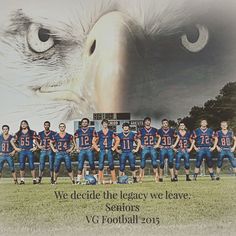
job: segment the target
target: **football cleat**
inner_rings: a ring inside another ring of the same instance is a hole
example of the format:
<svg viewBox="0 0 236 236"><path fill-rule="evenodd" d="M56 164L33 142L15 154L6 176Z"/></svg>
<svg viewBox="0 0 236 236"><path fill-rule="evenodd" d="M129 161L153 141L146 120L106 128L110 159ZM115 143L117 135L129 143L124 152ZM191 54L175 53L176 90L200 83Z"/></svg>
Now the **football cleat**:
<svg viewBox="0 0 236 236"><path fill-rule="evenodd" d="M37 180L33 180L33 184L37 184Z"/></svg>
<svg viewBox="0 0 236 236"><path fill-rule="evenodd" d="M14 179L14 184L18 184L18 180L16 179Z"/></svg>
<svg viewBox="0 0 236 236"><path fill-rule="evenodd" d="M159 178L159 182L163 182L163 178Z"/></svg>
<svg viewBox="0 0 236 236"><path fill-rule="evenodd" d="M38 179L38 184L40 184L42 180L42 177L40 175Z"/></svg>
<svg viewBox="0 0 236 236"><path fill-rule="evenodd" d="M137 178L138 177L133 177L133 183L138 183Z"/></svg>
<svg viewBox="0 0 236 236"><path fill-rule="evenodd" d="M24 182L26 181L22 180L20 181L20 185L22 185L26 183Z"/></svg>
<svg viewBox="0 0 236 236"><path fill-rule="evenodd" d="M219 181L220 179L220 177L216 177L216 180Z"/></svg>

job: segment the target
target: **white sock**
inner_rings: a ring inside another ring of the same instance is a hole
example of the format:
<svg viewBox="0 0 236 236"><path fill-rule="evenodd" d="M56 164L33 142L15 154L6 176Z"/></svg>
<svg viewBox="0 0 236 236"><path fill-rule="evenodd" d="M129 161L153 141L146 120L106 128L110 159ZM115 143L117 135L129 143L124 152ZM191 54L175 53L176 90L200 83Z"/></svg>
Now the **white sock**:
<svg viewBox="0 0 236 236"><path fill-rule="evenodd" d="M98 179L97 174L94 175L94 176L96 180Z"/></svg>
<svg viewBox="0 0 236 236"><path fill-rule="evenodd" d="M77 180L79 183L82 177L82 175L77 175Z"/></svg>
<svg viewBox="0 0 236 236"><path fill-rule="evenodd" d="M23 181L24 181L24 177L21 177L20 180Z"/></svg>

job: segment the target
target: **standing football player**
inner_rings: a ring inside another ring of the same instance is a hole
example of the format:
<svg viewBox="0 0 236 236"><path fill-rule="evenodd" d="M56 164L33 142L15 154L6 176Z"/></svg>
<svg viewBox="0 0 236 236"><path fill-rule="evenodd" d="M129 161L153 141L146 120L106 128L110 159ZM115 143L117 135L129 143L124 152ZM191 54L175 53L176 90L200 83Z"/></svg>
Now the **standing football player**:
<svg viewBox="0 0 236 236"><path fill-rule="evenodd" d="M37 145L40 150L40 155L39 162L40 160L39 176L38 183L41 183L45 167L46 157L48 157L49 163L50 172L51 182L53 184L54 179L53 175L54 171L54 154L52 150L50 145L50 141L56 133L56 132L50 130L50 123L49 121L45 121L44 124L44 130L40 132L39 131L38 137L39 143L38 141Z"/></svg>
<svg viewBox="0 0 236 236"><path fill-rule="evenodd" d="M35 131L31 130L27 121L26 120L22 120L20 124L20 127L18 132L16 133L15 138L15 142L17 145L16 151L19 152L20 175L20 184L25 184L24 178L25 174L25 168L26 158L28 158L29 166L33 180L33 184L37 184L35 171L34 158L34 152L38 148L34 145L37 143L37 135Z"/></svg>
<svg viewBox="0 0 236 236"><path fill-rule="evenodd" d="M196 162L195 167L194 180L196 180L199 173L199 170L202 163L204 157L206 160L206 164L207 164L211 179L215 180L214 172L213 170L212 153L216 147L217 145L218 139L215 135L214 131L210 128L206 127L208 126L207 120L203 119L205 120L201 120L200 124L200 128L198 128L194 131L193 136L195 140L194 148L197 153Z"/></svg>
<svg viewBox="0 0 236 236"><path fill-rule="evenodd" d="M190 153L194 146L195 140L192 139L192 135L190 131L187 130L185 124L182 122L180 122L179 125L179 130L177 134L177 138L175 143L174 146L175 150L176 148L175 167L175 180L178 181L178 172L180 168L180 164L182 157L184 160L184 165L186 176L186 181L191 181L190 177L189 176L190 163L189 159L190 157L189 153Z"/></svg>
<svg viewBox="0 0 236 236"><path fill-rule="evenodd" d="M13 159L15 154L15 150L14 149L16 148L14 143L13 140L13 136L9 134L9 126L7 125L3 125L2 128L2 133L0 136L0 179L2 175L2 171L4 163L5 162L7 162L10 170L11 171L14 182L16 184L18 183L17 180L14 164L14 160Z"/></svg>
<svg viewBox="0 0 236 236"><path fill-rule="evenodd" d="M220 177L219 177L221 169L223 163L223 159L226 157L228 158L230 162L232 167L235 174L236 176L236 158L234 157L234 153L236 146L236 138L231 130L228 130L228 125L226 121L222 121L221 124L221 130L220 130L216 132L216 137L218 138L217 149L218 153L217 167L217 171L216 169L217 175L216 180L220 180Z"/></svg>
<svg viewBox="0 0 236 236"><path fill-rule="evenodd" d="M159 181L162 182L163 182L163 172L165 159L167 156L168 160L168 166L170 173L171 177L171 181L174 182L175 181L174 174L173 164L174 160L174 149L173 151L174 146L173 145L177 137L176 130L172 128L169 127L169 122L167 119L163 119L162 122L162 129L161 127L158 131L159 138L160 137L157 145L160 149L160 174Z"/></svg>
<svg viewBox="0 0 236 236"><path fill-rule="evenodd" d="M133 180L134 183L137 183L137 179L135 171L135 158L134 153L136 153L138 152L141 145L141 143L137 136L134 132L130 131L130 125L127 123L123 123L122 128L123 128L123 132L119 133L118 136L118 146L120 143L120 150L117 149L117 152L121 154L120 159L120 175L124 175L126 161L128 158L129 165L132 172ZM134 148L134 143L135 141L137 145L135 149Z"/></svg>
<svg viewBox="0 0 236 236"><path fill-rule="evenodd" d="M144 169L146 164L146 160L147 156L151 156L151 161L155 176L155 181L158 182L159 177L158 172L158 168L157 170L158 165L157 158L157 149L156 151L157 146L156 146L158 134L157 131L157 129L153 127L151 127L151 119L150 117L146 117L143 121L144 127L140 129L137 135L141 142L141 156L140 175L140 182L142 182L144 177Z"/></svg>
<svg viewBox="0 0 236 236"><path fill-rule="evenodd" d="M97 136L95 129L91 127L89 127L89 119L84 117L81 121L81 125L82 127L77 130L76 131L74 136L75 140L76 149L78 153L78 168L77 183L78 185L81 181L83 168L84 168L84 163L87 156L88 163L89 161L90 168L95 178L97 179L96 173L95 170L94 155L93 150L93 146L92 141L93 143L93 138Z"/></svg>
<svg viewBox="0 0 236 236"><path fill-rule="evenodd" d="M73 184L75 183L73 175L73 173L70 154L74 148L73 137L72 135L67 133L66 130L66 126L64 123L60 123L59 126L59 133L56 133L52 138L52 140L50 140L50 145L52 150L56 153L55 157L54 174L54 179L53 184L56 184L59 173L61 162L64 161L69 176Z"/></svg>
<svg viewBox="0 0 236 236"><path fill-rule="evenodd" d="M108 129L109 121L105 119L103 119L101 123L103 127L103 129L98 132L97 133L97 137L93 139L93 145L96 151L99 152L99 164L98 181L99 183L103 183L103 172L104 166L105 156L107 156L109 168L111 172L111 178L113 183L117 182L116 181L116 176L114 166L114 160L113 153L117 148L118 143L117 142L118 139L114 132Z"/></svg>

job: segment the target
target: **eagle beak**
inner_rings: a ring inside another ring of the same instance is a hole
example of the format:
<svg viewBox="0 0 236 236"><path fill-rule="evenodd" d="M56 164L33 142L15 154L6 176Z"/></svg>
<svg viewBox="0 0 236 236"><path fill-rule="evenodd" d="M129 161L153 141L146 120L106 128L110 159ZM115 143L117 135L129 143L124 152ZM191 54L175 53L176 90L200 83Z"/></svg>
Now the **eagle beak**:
<svg viewBox="0 0 236 236"><path fill-rule="evenodd" d="M134 74L132 70L138 65L136 65L144 55L144 47L143 43L144 34L140 27L127 16L117 11L115 12L111 12L104 15L97 21L89 33L87 37L83 53L83 78L84 90L87 91L86 96L90 96L91 99L87 98L88 100L92 101L96 112L120 112L126 109L123 103L130 103L126 100L128 92L128 85Z"/></svg>

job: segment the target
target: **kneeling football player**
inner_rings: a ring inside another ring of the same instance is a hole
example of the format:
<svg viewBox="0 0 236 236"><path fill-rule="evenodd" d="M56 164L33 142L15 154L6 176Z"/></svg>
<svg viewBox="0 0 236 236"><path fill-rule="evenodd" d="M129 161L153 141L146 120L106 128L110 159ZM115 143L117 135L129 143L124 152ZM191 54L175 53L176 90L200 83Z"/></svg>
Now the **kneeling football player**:
<svg viewBox="0 0 236 236"><path fill-rule="evenodd" d="M151 127L151 119L150 117L146 117L143 121L144 127L140 129L137 135L141 142L141 156L140 175L140 182L142 182L144 177L144 171L146 164L146 160L147 156L151 156L151 162L155 176L155 180L157 183L159 179L158 170L157 152L156 147L157 149L157 142L158 134L157 129L153 127Z"/></svg>
<svg viewBox="0 0 236 236"><path fill-rule="evenodd" d="M16 134L14 140L17 145L16 151L19 152L20 175L20 184L25 184L24 178L25 172L25 168L26 158L28 158L29 166L33 180L33 184L37 184L35 169L34 160L34 153L37 149L36 145L37 141L37 135L35 131L31 130L27 121L26 120L22 120L20 124L20 128L18 132Z"/></svg>
<svg viewBox="0 0 236 236"><path fill-rule="evenodd" d="M136 153L138 152L141 145L141 143L134 132L130 131L130 127L128 123L123 123L122 128L123 128L123 132L119 133L118 136L118 144L120 144L120 150L117 150L117 152L121 154L120 159L120 175L124 175L125 167L127 158L129 163L130 169L132 171L133 181L135 183L137 182L137 178L135 172L135 158L134 153ZM136 142L137 146L134 150L134 142Z"/></svg>
<svg viewBox="0 0 236 236"><path fill-rule="evenodd" d="M95 178L97 179L95 168L94 158L93 143L93 138L96 137L96 132L94 128L90 127L89 126L89 119L84 117L81 121L81 125L82 127L76 130L74 137L74 141L76 146L76 149L78 153L77 157L78 161L78 165L77 184L81 184L82 172L84 167L84 163L86 158L86 156L89 163L90 169L92 172Z"/></svg>
<svg viewBox="0 0 236 236"><path fill-rule="evenodd" d="M215 181L215 177L213 169L212 153L216 147L218 140L218 139L215 135L213 130L212 129L207 127L208 125L207 121L206 120L202 120L200 124L200 127L195 130L193 134L193 137L195 140L194 148L197 153L196 156L196 162L195 167L194 180L197 180L197 175L198 177L200 167L204 157L206 160L206 164L207 164L211 179Z"/></svg>
<svg viewBox="0 0 236 236"><path fill-rule="evenodd" d="M98 179L99 183L103 183L103 173L105 157L107 156L109 168L111 172L111 175L112 183L116 183L116 176L114 166L114 162L113 151L117 149L117 142L118 138L117 137L113 131L108 129L109 121L105 119L101 121L103 128L103 129L97 132L97 136L93 138L93 145L95 149L95 150L99 152L99 166Z"/></svg>
<svg viewBox="0 0 236 236"><path fill-rule="evenodd" d="M13 140L14 139L12 135L9 134L9 126L7 125L3 125L2 128L2 133L0 136L0 179L2 175L2 171L4 163L5 162L7 162L10 170L11 171L14 182L16 184L18 183L17 180L14 164L14 160L13 159L16 151L15 150L14 151L15 147Z"/></svg>
<svg viewBox="0 0 236 236"><path fill-rule="evenodd" d="M159 138L160 137L157 145L160 149L160 174L159 181L162 182L163 180L163 173L165 161L165 158L169 159L168 160L168 166L170 173L171 177L171 181L173 182L175 181L174 174L174 168L173 170L174 162L174 154L173 145L175 141L176 136L177 137L175 129L169 127L169 122L167 119L163 119L162 122L162 129L161 127L158 131Z"/></svg>
<svg viewBox="0 0 236 236"><path fill-rule="evenodd" d="M218 153L217 168L217 175L216 180L220 180L220 177L219 177L223 162L224 157L228 158L228 159L230 163L233 168L233 172L234 172L236 176L236 158L234 157L234 153L236 146L236 138L231 130L228 130L228 125L226 121L222 121L221 124L221 130L217 131L216 136L218 138L217 149Z"/></svg>
<svg viewBox="0 0 236 236"><path fill-rule="evenodd" d="M60 123L59 126L59 133L57 133L53 136L51 141L50 142L51 149L56 153L55 158L54 177L54 183L55 185L59 174L59 173L61 162L64 161L69 176L73 184L75 183L73 176L73 172L72 167L71 158L70 154L74 148L73 137L71 134L66 133L66 126L64 123Z"/></svg>
<svg viewBox="0 0 236 236"><path fill-rule="evenodd" d="M191 181L190 176L189 178L190 160L189 162L190 156L189 154L193 148L194 144L195 141L192 138L191 132L187 130L185 124L182 122L180 122L179 126L179 130L177 134L177 138L175 144L173 145L176 150L175 163L175 180L178 181L178 172L180 168L180 164L182 157L184 160L184 165L186 176L186 181Z"/></svg>

